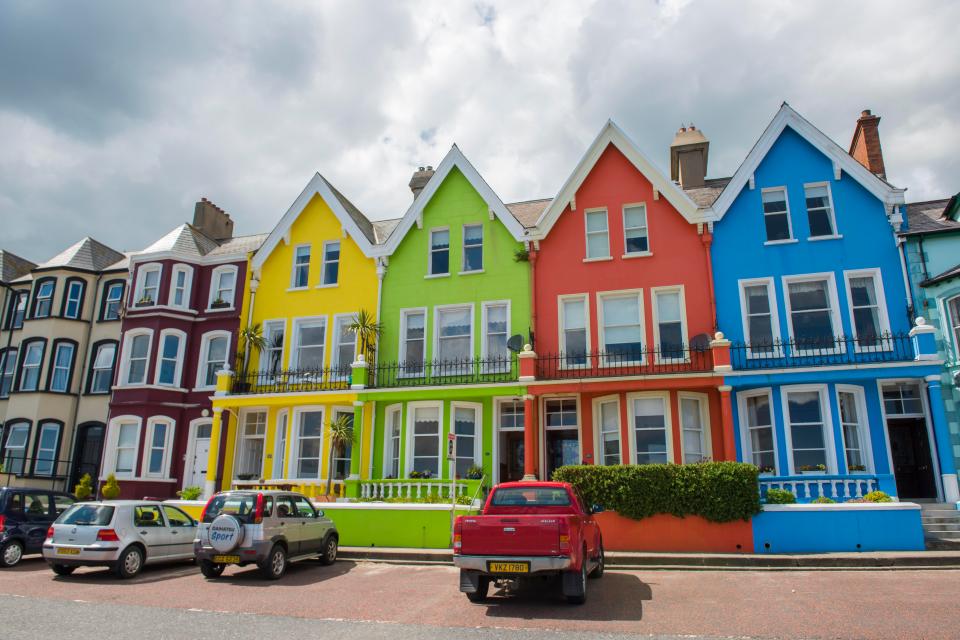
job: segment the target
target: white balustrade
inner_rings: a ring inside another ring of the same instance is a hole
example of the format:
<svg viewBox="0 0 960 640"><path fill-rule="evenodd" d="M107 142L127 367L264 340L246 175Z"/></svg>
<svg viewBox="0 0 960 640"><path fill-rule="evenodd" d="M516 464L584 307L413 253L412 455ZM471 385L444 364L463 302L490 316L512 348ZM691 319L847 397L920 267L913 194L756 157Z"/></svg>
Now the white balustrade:
<svg viewBox="0 0 960 640"><path fill-rule="evenodd" d="M790 491L800 500L812 500L820 496L826 496L838 501L862 498L866 494L878 489L878 481L876 477L867 475L859 476L852 475L841 477L807 477L797 476L768 478L760 477L760 487L768 489L774 488Z"/></svg>
<svg viewBox="0 0 960 640"><path fill-rule="evenodd" d="M364 499L417 499L431 497L450 497L450 483L441 481L429 482L423 482L415 480L397 482L393 481L374 481L361 482L360 497ZM466 495L468 488L466 484L457 482L455 486L456 495L461 496Z"/></svg>

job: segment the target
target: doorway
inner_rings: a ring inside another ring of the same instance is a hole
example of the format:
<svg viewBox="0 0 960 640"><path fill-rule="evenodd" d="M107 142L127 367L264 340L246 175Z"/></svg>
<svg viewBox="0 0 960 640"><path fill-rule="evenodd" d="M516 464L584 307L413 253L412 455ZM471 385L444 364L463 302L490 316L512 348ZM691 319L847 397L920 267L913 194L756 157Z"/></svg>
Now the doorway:
<svg viewBox="0 0 960 640"><path fill-rule="evenodd" d="M524 431L501 431L498 445L499 455L499 482L510 482L522 480L524 474Z"/></svg>
<svg viewBox="0 0 960 640"><path fill-rule="evenodd" d="M66 491L71 492L78 483L83 475L89 474L93 480L94 487L98 482L99 472L104 441L105 426L102 422L80 424L77 429L74 450L74 465Z"/></svg>
<svg viewBox="0 0 960 640"><path fill-rule="evenodd" d="M184 474L184 487L193 486L203 487L205 482L211 442L212 422L198 422L193 425L192 440L188 449L191 453L185 463Z"/></svg>
<svg viewBox="0 0 960 640"><path fill-rule="evenodd" d="M922 418L890 418L887 423L897 491L900 498L911 499L937 499L937 493L932 460L932 454L926 427L926 420Z"/></svg>
<svg viewBox="0 0 960 640"><path fill-rule="evenodd" d="M579 421L578 417L579 411L578 400L575 396L568 398L554 398L546 399L544 403L544 423L545 427L544 444L545 480L549 480L556 469L562 466L580 464Z"/></svg>

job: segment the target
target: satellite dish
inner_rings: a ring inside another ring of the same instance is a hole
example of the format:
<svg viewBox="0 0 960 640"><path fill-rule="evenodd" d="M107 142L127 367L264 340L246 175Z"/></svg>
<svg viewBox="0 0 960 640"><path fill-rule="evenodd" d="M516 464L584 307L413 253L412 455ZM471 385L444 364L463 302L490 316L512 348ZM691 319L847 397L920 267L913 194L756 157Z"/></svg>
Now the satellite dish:
<svg viewBox="0 0 960 640"><path fill-rule="evenodd" d="M507 347L510 351L515 353L520 352L523 346L523 337L521 334L517 334L510 337L507 342Z"/></svg>
<svg viewBox="0 0 960 640"><path fill-rule="evenodd" d="M708 334L705 333L694 336L690 341L690 347L691 351L703 352L710 349L711 338Z"/></svg>

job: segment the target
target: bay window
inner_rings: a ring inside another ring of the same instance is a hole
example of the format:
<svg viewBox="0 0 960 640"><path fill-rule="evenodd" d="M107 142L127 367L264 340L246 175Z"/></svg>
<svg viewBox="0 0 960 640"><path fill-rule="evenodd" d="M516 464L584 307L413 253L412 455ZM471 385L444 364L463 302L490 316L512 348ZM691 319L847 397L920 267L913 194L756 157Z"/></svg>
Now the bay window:
<svg viewBox="0 0 960 640"><path fill-rule="evenodd" d="M17 348L10 348L0 353L0 398L4 398L8 397L13 387L13 384L17 361Z"/></svg>
<svg viewBox="0 0 960 640"><path fill-rule="evenodd" d="M161 265L157 264L145 265L140 267L137 273L137 281L135 291L135 304L138 306L148 306L156 304L159 297L159 288L162 269Z"/></svg>
<svg viewBox="0 0 960 640"><path fill-rule="evenodd" d="M822 472L832 471L833 465L829 455L829 436L827 432L826 412L824 404L824 390L820 388L787 388L783 389L787 431L793 472L817 471Z"/></svg>
<svg viewBox="0 0 960 640"><path fill-rule="evenodd" d="M601 327L600 340L604 354L604 364L610 366L644 362L642 308L641 293L637 291L623 294L598 294Z"/></svg>
<svg viewBox="0 0 960 640"><path fill-rule="evenodd" d="M22 328L26 313L26 309L29 296L28 292L24 291L19 291L13 293L8 314L6 326L7 329L17 329Z"/></svg>
<svg viewBox="0 0 960 640"><path fill-rule="evenodd" d="M176 387L180 385L181 372L183 356L183 349L185 342L186 335L176 330L165 330L161 333L159 349L159 358L156 376L156 385Z"/></svg>
<svg viewBox="0 0 960 640"><path fill-rule="evenodd" d="M32 318L37 319L50 317L52 311L53 298L55 289L55 279L51 278L46 278L38 281L36 285Z"/></svg>
<svg viewBox="0 0 960 640"><path fill-rule="evenodd" d="M30 422L15 422L7 425L4 435L5 436L3 464L4 473L23 476L25 468L25 462L30 429Z"/></svg>
<svg viewBox="0 0 960 640"><path fill-rule="evenodd" d="M169 297L169 305L173 307L182 308L189 308L190 304L190 293L192 278L192 269L186 265L177 265L173 267L170 292Z"/></svg>
<svg viewBox="0 0 960 640"><path fill-rule="evenodd" d="M23 350L23 358L21 366L20 377L18 388L19 391L37 391L39 387L39 382L42 363L44 355L45 345L43 341L36 340L25 343Z"/></svg>
<svg viewBox="0 0 960 640"><path fill-rule="evenodd" d="M113 465L113 472L119 477L133 477L136 461L139 436L139 423L131 421L121 421L116 424L116 444L114 448Z"/></svg>
<svg viewBox="0 0 960 640"><path fill-rule="evenodd" d="M234 306L236 282L237 282L237 267L232 265L224 265L213 270L211 277L210 295L208 305L208 309L231 308Z"/></svg>
<svg viewBox="0 0 960 640"><path fill-rule="evenodd" d="M152 418L148 423L146 444L143 465L143 477L167 477L168 473L169 451L173 433L173 425L169 420Z"/></svg>
<svg viewBox="0 0 960 640"><path fill-rule="evenodd" d="M57 421L45 421L39 423L39 430L34 454L33 473L38 476L53 476L56 468L57 458L60 444L62 424Z"/></svg>
<svg viewBox="0 0 960 640"><path fill-rule="evenodd" d="M51 362L51 368L48 386L50 391L64 393L69 392L69 386L71 381L74 361L75 349L75 343L59 340L54 342L53 356Z"/></svg>
<svg viewBox="0 0 960 640"><path fill-rule="evenodd" d="M68 279L66 289L62 313L63 317L73 319L79 319L82 313L83 299L86 284L83 280L77 279Z"/></svg>
<svg viewBox="0 0 960 640"><path fill-rule="evenodd" d="M222 370L226 367L228 360L230 336L229 332L223 331L217 331L204 334L201 341L197 383L197 388L212 388L216 386L217 380L217 372Z"/></svg>
<svg viewBox="0 0 960 640"><path fill-rule="evenodd" d="M98 344L94 347L94 355L91 366L91 370L89 374L88 393L108 393L112 384L116 351L116 342L106 342Z"/></svg>
<svg viewBox="0 0 960 640"><path fill-rule="evenodd" d="M744 427L744 447L748 461L759 468L761 473L776 473L777 467L771 391L767 389L748 393L741 393L738 398L741 423Z"/></svg>
<svg viewBox="0 0 960 640"><path fill-rule="evenodd" d="M101 321L107 321L118 320L120 316L120 311L122 303L124 288L124 284L122 281L106 282L103 298L101 313Z"/></svg>
<svg viewBox="0 0 960 640"><path fill-rule="evenodd" d="M457 369L468 369L470 365L464 362L472 357L472 331L473 309L472 305L463 307L454 307L440 308L436 309L437 325L437 360L442 363L458 362L463 365Z"/></svg>
<svg viewBox="0 0 960 640"><path fill-rule="evenodd" d="M146 383L147 370L152 337L152 333L146 329L136 333L128 332L124 340L124 352L122 361L124 365L121 369L122 375L122 383L128 385L138 385Z"/></svg>

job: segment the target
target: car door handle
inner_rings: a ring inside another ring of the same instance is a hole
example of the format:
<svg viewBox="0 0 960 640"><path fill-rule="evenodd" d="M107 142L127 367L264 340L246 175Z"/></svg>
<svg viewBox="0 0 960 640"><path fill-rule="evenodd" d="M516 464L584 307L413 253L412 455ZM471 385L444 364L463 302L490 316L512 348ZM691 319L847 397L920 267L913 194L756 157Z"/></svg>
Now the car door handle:
<svg viewBox="0 0 960 640"><path fill-rule="evenodd" d="M176 535L180 533L176 530L172 530L171 533L172 534Z"/></svg>
<svg viewBox="0 0 960 640"><path fill-rule="evenodd" d="M142 535L146 535L149 533L146 531L142 531L141 529L140 534Z"/></svg>
<svg viewBox="0 0 960 640"><path fill-rule="evenodd" d="M285 522L281 521L279 525L280 527L285 526Z"/></svg>

